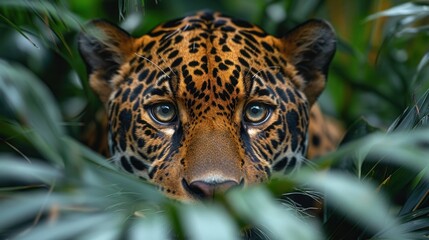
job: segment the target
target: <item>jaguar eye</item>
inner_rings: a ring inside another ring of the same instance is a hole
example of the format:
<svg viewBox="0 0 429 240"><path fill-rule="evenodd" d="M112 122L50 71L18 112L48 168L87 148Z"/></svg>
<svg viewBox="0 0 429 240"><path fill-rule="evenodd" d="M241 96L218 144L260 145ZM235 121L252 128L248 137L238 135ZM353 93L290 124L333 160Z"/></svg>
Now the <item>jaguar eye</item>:
<svg viewBox="0 0 429 240"><path fill-rule="evenodd" d="M262 123L266 121L268 118L270 114L270 107L265 104L255 102L257 103L251 103L246 106L244 113L244 117L245 121L254 125L257 125Z"/></svg>
<svg viewBox="0 0 429 240"><path fill-rule="evenodd" d="M175 106L171 103L167 103L165 102L163 103L159 103L152 106L150 110L150 114L153 119L157 122L163 124L168 124L176 120L176 115L177 115Z"/></svg>

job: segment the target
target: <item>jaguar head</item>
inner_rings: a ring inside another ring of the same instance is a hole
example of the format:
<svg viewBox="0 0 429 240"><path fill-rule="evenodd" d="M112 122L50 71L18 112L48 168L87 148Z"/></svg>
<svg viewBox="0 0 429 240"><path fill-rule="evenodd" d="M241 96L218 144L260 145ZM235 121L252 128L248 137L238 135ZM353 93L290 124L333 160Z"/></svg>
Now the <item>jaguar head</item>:
<svg viewBox="0 0 429 240"><path fill-rule="evenodd" d="M213 197L214 193L236 187L246 186L265 181L275 172L284 173L299 166L303 161L306 153L310 106L314 103L325 87L328 67L335 51L336 42L334 32L328 23L318 20L311 20L298 26L279 38L267 34L258 27L243 21L227 17L219 13L208 13L204 12L162 24L149 33L140 37L133 37L118 27L103 21L92 21L79 37L79 50L87 66L90 85L104 103L109 119L109 144L113 160L121 168L155 184L170 197L180 200L192 200Z"/></svg>

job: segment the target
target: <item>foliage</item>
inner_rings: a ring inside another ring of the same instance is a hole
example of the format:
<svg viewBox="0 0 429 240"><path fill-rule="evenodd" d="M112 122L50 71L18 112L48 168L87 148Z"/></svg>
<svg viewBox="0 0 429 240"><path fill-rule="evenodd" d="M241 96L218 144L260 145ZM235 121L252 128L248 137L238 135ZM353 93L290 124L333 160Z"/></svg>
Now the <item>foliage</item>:
<svg viewBox="0 0 429 240"><path fill-rule="evenodd" d="M429 174L428 170L429 140L428 122L429 112L429 95L427 38L429 6L428 2L307 0L305 4L289 0L266 1L199 1L191 4L187 1L156 1L120 0L92 1L2 0L0 4L2 36L0 42L0 140L0 185L0 237L18 239L164 239L174 237L181 239L237 239L244 235L261 239L423 239L429 235ZM339 36L339 49L331 68L329 87L320 100L326 111L338 116L350 127L342 145L338 150L313 162L297 173L276 179L264 185L219 196L212 202L196 204L181 204L165 198L152 186L114 168L100 156L78 142L79 133L94 115L100 104L89 90L83 65L76 51L75 36L89 18L107 18L118 23L138 36L164 20L202 8L210 8L255 22L271 33L280 34L297 23L312 17L322 17L331 21ZM325 209L320 218L310 218L302 208L287 201L287 196L297 191L306 196L323 193Z"/></svg>

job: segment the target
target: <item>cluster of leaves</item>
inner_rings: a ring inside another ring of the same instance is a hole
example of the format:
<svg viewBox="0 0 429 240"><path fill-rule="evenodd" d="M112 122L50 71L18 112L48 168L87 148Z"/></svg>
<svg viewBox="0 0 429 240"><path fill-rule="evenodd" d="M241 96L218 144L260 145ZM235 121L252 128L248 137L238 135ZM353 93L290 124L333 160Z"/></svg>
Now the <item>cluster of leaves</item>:
<svg viewBox="0 0 429 240"><path fill-rule="evenodd" d="M397 89L382 88L379 84L369 85L367 80L358 85L389 103L396 100L395 107L386 108L398 113L398 108L409 106L386 131L375 129L361 119L350 128L342 146L336 151L313 162L295 174L277 179L267 184L241 191L233 191L210 202L190 205L178 203L165 198L152 186L114 168L103 158L78 142L74 137L79 127L74 124L77 113L85 109L90 112L94 100L90 99L88 103L79 101L88 91L86 81L76 82L76 76L85 79L82 65L69 41L74 39L70 36L81 28L84 21L70 10L90 1L71 1L68 7L61 1L4 1L0 3L3 8L0 14L5 27L11 30L1 45L8 46L7 41L17 40L22 35L32 47L25 50L29 57L29 63L0 47L0 105L0 141L5 144L0 149L0 238L29 239L210 239L237 239L244 236L261 239L423 239L429 235L429 174L428 170L429 142L428 120L429 114L429 92L416 91L416 87L425 87L427 53L415 65L409 81L395 77L409 72L408 65L396 69L398 58L388 55L397 51L396 45L385 44L388 57L380 53L379 66L384 72L389 64L394 67L384 74L388 85L398 80ZM411 38L428 30L424 22L429 6L424 3L406 3L368 17L367 21L373 21L386 15L393 26L389 26L385 36L394 36L392 42L403 41L402 37ZM245 1L247 8L255 7L253 18L271 16L266 28L279 29L287 20L298 21L320 8L322 1L311 1L304 7L295 1L255 1L254 5ZM307 216L300 207L282 200L298 189L309 195L323 194L325 207L319 219ZM366 71L367 75L357 74L355 67L346 73L340 69L346 64L337 60L333 64L333 82L337 84L339 76L345 77L342 91L362 78L379 76L376 68ZM118 5L118 19L124 19L123 24L133 29L133 13L144 5L142 1L125 1L111 2ZM60 59L68 64L71 69L65 73L43 64L48 56L51 63ZM340 42L340 54L345 58L362 54L345 42ZM50 45L54 53L40 56L30 51ZM423 96L411 105L409 100L414 93ZM399 86L407 86L398 97ZM281 5L285 11L276 10ZM11 62L17 59L21 64ZM388 121L383 117L379 122ZM338 90L338 86L330 90Z"/></svg>

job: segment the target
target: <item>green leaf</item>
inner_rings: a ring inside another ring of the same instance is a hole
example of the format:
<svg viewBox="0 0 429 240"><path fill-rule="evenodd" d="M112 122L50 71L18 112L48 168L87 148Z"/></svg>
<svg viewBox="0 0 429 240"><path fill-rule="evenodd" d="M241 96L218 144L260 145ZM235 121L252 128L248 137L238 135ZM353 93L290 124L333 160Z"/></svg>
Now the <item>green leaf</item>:
<svg viewBox="0 0 429 240"><path fill-rule="evenodd" d="M308 219L299 218L297 214L297 210L290 206L276 202L264 188L260 187L254 187L241 192L235 191L225 195L234 211L243 219L250 221L249 223L259 229L264 234L273 239L288 239L307 240L322 239L320 232L316 225Z"/></svg>
<svg viewBox="0 0 429 240"><path fill-rule="evenodd" d="M61 124L61 115L54 99L49 91L40 82L35 75L26 69L20 66L10 64L0 59L0 96L6 100L10 107L16 114L19 120L30 127L32 131L27 133L28 139L37 147L52 161L63 166L63 158L68 156L68 152L66 147L61 140L64 135L64 130Z"/></svg>
<svg viewBox="0 0 429 240"><path fill-rule="evenodd" d="M397 131L402 130L409 130L421 125L423 119L429 115L429 89L425 93L414 106L409 107L394 121L388 129L387 132Z"/></svg>
<svg viewBox="0 0 429 240"><path fill-rule="evenodd" d="M418 4L410 2L409 3L405 3L391 8L384 11L378 12L367 17L365 21L370 21L376 19L376 18L385 17L403 16L416 15L429 15L429 6L428 6L424 4Z"/></svg>
<svg viewBox="0 0 429 240"><path fill-rule="evenodd" d="M216 205L212 205L206 206L198 204L193 205L187 205L183 206L180 210L181 221L185 231L186 236L190 239L214 239L212 240L221 239L230 240L235 239L239 239L240 234L239 233L238 228L230 216L228 216L225 210L220 207Z"/></svg>
<svg viewBox="0 0 429 240"><path fill-rule="evenodd" d="M65 137L65 143L69 146L75 149L78 149L79 151L80 156L84 158L89 162L104 168L109 169L113 171L118 172L118 169L107 159L96 152L90 149L86 146L81 143L76 141L76 140L69 137Z"/></svg>
<svg viewBox="0 0 429 240"><path fill-rule="evenodd" d="M75 216L70 216L55 222L44 222L39 224L34 228L17 236L15 239L24 240L42 239L47 240L75 239L79 237L79 239L118 239L119 232L118 229L121 225L119 223L123 218L121 215L111 212L107 213L99 213L83 214ZM97 233L102 233L102 235L93 235ZM100 227L104 232L100 232Z"/></svg>
<svg viewBox="0 0 429 240"><path fill-rule="evenodd" d="M39 48L36 43L32 40L31 39L25 32L22 28L11 21L11 20L0 14L0 18L10 26L13 28L33 45L34 47Z"/></svg>
<svg viewBox="0 0 429 240"><path fill-rule="evenodd" d="M134 208L133 204L153 202L151 203L161 203L166 201L166 197L158 190L154 186L147 182L137 178L137 177L116 169L112 170L104 167L97 166L95 167L85 167L80 180L87 184L88 191L96 191L97 189L112 197L114 202L126 205L125 209ZM119 205L120 208L123 207Z"/></svg>
<svg viewBox="0 0 429 240"><path fill-rule="evenodd" d="M69 11L59 4L56 4L51 1L45 0L32 1L22 0L3 0L0 2L0 6L7 8L19 8L27 10L31 10L36 16L42 14L49 16L49 18L54 18L61 23L65 23L69 27L76 30L80 30L83 22L80 17L76 15Z"/></svg>
<svg viewBox="0 0 429 240"><path fill-rule="evenodd" d="M15 226L19 223L25 220L34 219L37 213L42 213L46 211L46 206L49 206L58 199L46 192L37 191L39 192L26 192L20 195L16 194L12 197L1 202L0 203L0 209L2 213L0 219L0 231L7 230L10 226Z"/></svg>
<svg viewBox="0 0 429 240"><path fill-rule="evenodd" d="M132 13L137 13L141 14L142 10L143 10L144 2L143 0L120 0L118 1L119 9L119 14L120 20L122 20L126 18L126 15L128 15Z"/></svg>
<svg viewBox="0 0 429 240"><path fill-rule="evenodd" d="M348 174L337 172L331 172L325 173L321 172L303 171L292 178L297 182L305 186L309 186L325 194L327 203L341 210L350 218L352 218L355 222L360 224L373 230L378 231L398 225L397 221L395 219L389 212L388 206L384 198L380 195L372 184L360 182L357 178ZM398 231L397 233L391 235L392 239L401 239Z"/></svg>
<svg viewBox="0 0 429 240"><path fill-rule="evenodd" d="M361 117L349 126L345 136L344 136L341 144L342 144L356 140L366 136L377 131L381 130L369 124L367 120L366 119Z"/></svg>
<svg viewBox="0 0 429 240"><path fill-rule="evenodd" d="M22 160L24 159L6 155L2 154L0 156L0 180L7 180L9 181L13 179L20 181L41 181L48 184L52 184L53 181L61 176L60 172L56 169L49 165L34 161L33 159L31 163Z"/></svg>
<svg viewBox="0 0 429 240"><path fill-rule="evenodd" d="M429 62L429 52L426 52L426 53L422 58L419 63L417 67L416 73L414 74L412 82L412 85L415 85L420 74L424 68L425 67L426 67ZM429 26L428 27L429 29Z"/></svg>
<svg viewBox="0 0 429 240"><path fill-rule="evenodd" d="M419 145L423 143L429 142L429 129L422 130L417 130L409 132L402 132L386 135L387 136L376 135L372 137L373 141L377 142L372 145L370 155L387 163L397 163L395 164L406 166L418 172L423 171L424 177L429 178L429 163L427 160L427 156L429 156L429 150Z"/></svg>
<svg viewBox="0 0 429 240"><path fill-rule="evenodd" d="M417 186L414 188L407 200L402 207L399 213L399 216L403 216L403 215L411 213L416 209L420 207L424 202L425 198L429 197L429 181L426 179L421 179Z"/></svg>
<svg viewBox="0 0 429 240"><path fill-rule="evenodd" d="M161 212L156 215L154 215L140 219L136 220L130 230L130 239L134 240L146 239L157 240L161 240L170 239L171 229L170 225L166 218Z"/></svg>

